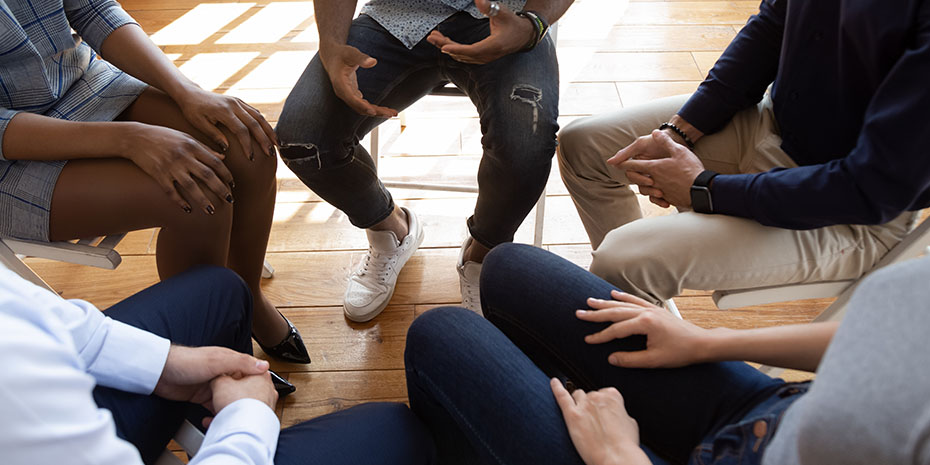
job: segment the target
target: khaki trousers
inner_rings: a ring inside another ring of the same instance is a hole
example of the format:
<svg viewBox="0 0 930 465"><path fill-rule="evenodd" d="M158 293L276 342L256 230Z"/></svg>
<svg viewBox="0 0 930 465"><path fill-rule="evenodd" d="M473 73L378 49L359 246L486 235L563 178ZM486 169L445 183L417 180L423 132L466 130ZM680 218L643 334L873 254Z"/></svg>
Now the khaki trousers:
<svg viewBox="0 0 930 465"><path fill-rule="evenodd" d="M605 163L608 158L640 136L647 134L674 115L687 99L686 95L667 98L608 114L576 120L561 131L558 158L562 177L571 195L594 248L590 271L626 291L657 303L679 295L683 288L705 290L750 288L785 284L855 279L871 269L912 227L917 213L907 212L885 225L838 225L810 230L792 230L763 226L754 220L724 215L687 212L666 216L643 219L637 198L622 171ZM722 131L703 137L696 145L695 152L706 168L725 174L764 172L776 167L795 167L793 160L780 148L781 140L772 111L771 102L767 97L758 106L739 112Z"/></svg>

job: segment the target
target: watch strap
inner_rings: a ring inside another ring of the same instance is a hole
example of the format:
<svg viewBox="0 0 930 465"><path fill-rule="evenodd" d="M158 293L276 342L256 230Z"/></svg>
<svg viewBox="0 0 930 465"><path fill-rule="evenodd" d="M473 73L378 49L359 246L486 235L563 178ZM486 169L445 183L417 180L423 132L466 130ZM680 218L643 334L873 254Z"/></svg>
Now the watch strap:
<svg viewBox="0 0 930 465"><path fill-rule="evenodd" d="M720 173L710 170L705 170L699 174L693 182L693 186L697 186L709 188L711 180Z"/></svg>

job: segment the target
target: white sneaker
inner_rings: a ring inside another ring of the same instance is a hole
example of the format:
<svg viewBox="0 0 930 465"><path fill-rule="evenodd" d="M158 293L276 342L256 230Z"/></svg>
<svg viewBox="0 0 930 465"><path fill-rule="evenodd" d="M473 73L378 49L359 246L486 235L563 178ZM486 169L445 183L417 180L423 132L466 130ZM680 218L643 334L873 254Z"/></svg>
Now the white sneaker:
<svg viewBox="0 0 930 465"><path fill-rule="evenodd" d="M480 298L480 291L479 287L482 264L470 261L464 263L464 253L472 238L468 236L462 246L456 267L460 278L460 288L462 299L462 306L480 315L483 315Z"/></svg>
<svg viewBox="0 0 930 465"><path fill-rule="evenodd" d="M349 320L357 322L366 322L374 318L384 310L393 295L398 273L421 244L424 236L423 231L415 214L408 209L402 207L408 218L408 234L402 241L398 241L395 234L390 231L378 231L366 230L370 246L358 269L350 276L344 299L344 313Z"/></svg>

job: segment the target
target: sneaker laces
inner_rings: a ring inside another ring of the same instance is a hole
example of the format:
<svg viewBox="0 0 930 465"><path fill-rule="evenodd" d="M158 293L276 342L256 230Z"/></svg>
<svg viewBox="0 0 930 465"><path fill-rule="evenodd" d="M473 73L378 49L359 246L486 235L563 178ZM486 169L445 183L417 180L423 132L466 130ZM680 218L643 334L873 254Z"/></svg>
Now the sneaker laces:
<svg viewBox="0 0 930 465"><path fill-rule="evenodd" d="M480 286L469 284L463 284L461 289L463 306L473 310L481 310L480 295Z"/></svg>
<svg viewBox="0 0 930 465"><path fill-rule="evenodd" d="M372 274L381 284L386 284L396 262L397 257L396 254L384 254L377 252L372 248L369 248L361 267L357 275L363 277L368 274Z"/></svg>

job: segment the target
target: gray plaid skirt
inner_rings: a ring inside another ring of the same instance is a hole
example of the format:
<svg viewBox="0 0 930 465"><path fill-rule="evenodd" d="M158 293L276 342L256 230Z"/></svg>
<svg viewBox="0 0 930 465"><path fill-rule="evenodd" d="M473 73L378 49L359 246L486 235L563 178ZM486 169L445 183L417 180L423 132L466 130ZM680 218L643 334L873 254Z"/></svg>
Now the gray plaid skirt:
<svg viewBox="0 0 930 465"><path fill-rule="evenodd" d="M49 241L49 228L50 208L55 185L66 161L46 161L0 160L0 236L43 241ZM92 87L100 86L103 90L89 89L97 92L88 97L86 85L75 85L62 96L57 105L44 114L49 116L82 121L112 121L134 102L147 86L143 83L98 59L86 70L83 82L91 83ZM78 111L62 112L59 108L76 101L81 103Z"/></svg>

